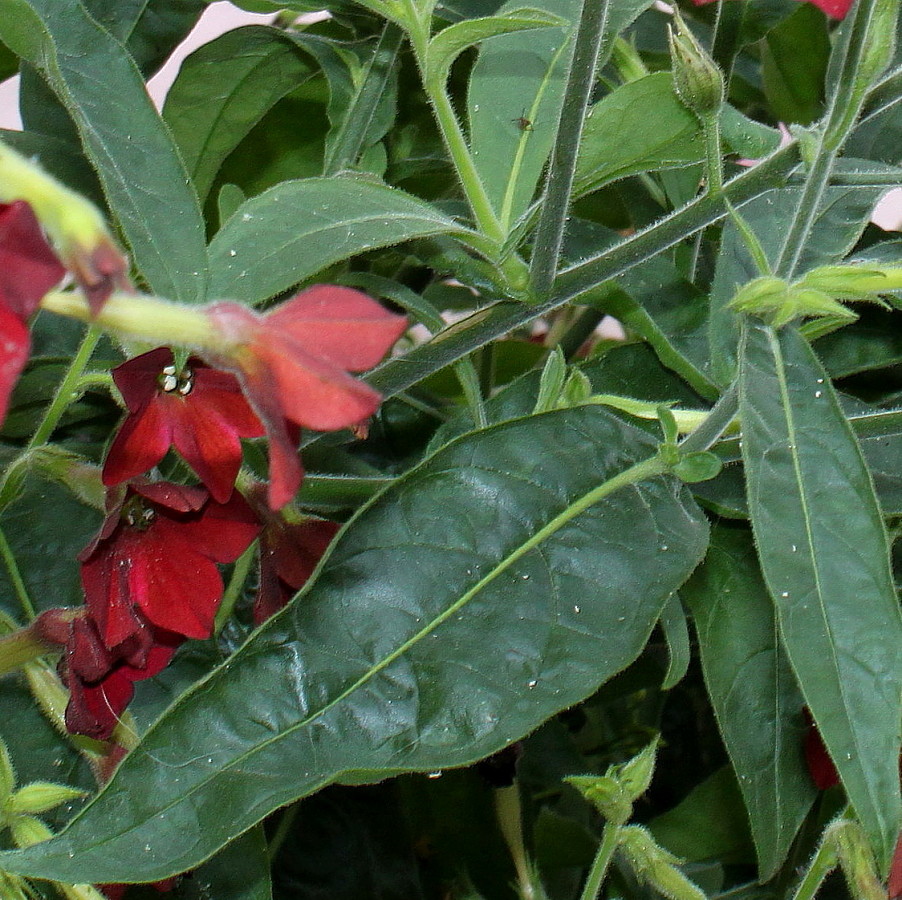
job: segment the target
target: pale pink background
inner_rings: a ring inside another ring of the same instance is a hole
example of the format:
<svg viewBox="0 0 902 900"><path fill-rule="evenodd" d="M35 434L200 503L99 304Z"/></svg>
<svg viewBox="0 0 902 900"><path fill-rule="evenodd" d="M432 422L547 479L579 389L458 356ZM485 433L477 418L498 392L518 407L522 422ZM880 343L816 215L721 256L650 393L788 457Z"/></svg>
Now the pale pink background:
<svg viewBox="0 0 902 900"><path fill-rule="evenodd" d="M157 105L161 105L166 93L174 80L183 59L193 50L230 29L249 23L269 23L274 17L268 14L252 14L239 9L229 2L222 0L209 5L195 28L159 73L153 77L147 86ZM873 221L882 228L895 231L902 230L902 187L889 191L878 203L874 210ZM21 122L18 111L18 77L0 83L0 128L21 130Z"/></svg>

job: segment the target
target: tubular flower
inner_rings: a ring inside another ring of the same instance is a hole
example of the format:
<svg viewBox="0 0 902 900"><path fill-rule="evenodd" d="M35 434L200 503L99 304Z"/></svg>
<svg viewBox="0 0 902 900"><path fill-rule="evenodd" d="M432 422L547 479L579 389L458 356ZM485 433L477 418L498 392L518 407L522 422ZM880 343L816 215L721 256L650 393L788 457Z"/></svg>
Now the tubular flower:
<svg viewBox="0 0 902 900"><path fill-rule="evenodd" d="M42 297L63 278L65 270L45 239L36 218L29 205L21 200L11 204L0 204L0 423L5 419L11 392L29 356L31 342L26 322L36 310Z"/></svg>
<svg viewBox="0 0 902 900"><path fill-rule="evenodd" d="M829 17L837 20L841 20L845 17L852 5L853 0L812 0L810 1ZM693 0L694 5L698 6L708 4L717 0Z"/></svg>
<svg viewBox="0 0 902 900"><path fill-rule="evenodd" d="M145 617L152 625L191 638L207 638L212 632L215 614L224 586L216 564L235 561L259 533L259 525L242 496L236 493L225 505L211 500L206 490L166 483L152 483L137 479L118 491L97 537L79 556L87 607L98 628L104 646L113 649L140 631Z"/></svg>
<svg viewBox="0 0 902 900"><path fill-rule="evenodd" d="M234 375L210 367L194 357L188 359L186 367L177 372L172 352L166 348L159 348L127 361L113 370L113 378L126 404L128 415L111 445L103 470L103 484L114 485L146 472L158 463L172 445L201 479L217 502L225 503L231 495L242 457L240 438L261 437L265 431L244 398Z"/></svg>
<svg viewBox="0 0 902 900"><path fill-rule="evenodd" d="M299 588L306 582L340 527L337 523L311 518L296 524L290 524L279 517L270 515L261 533L260 542L260 569L259 588L253 609L254 622L259 625L286 605Z"/></svg>
<svg viewBox="0 0 902 900"><path fill-rule="evenodd" d="M95 623L88 615L73 620L61 668L61 674L70 691L70 699L65 712L66 727L72 733L85 735L100 740L108 740L134 693L134 683L154 676L164 669L184 639L182 635L156 628L137 613L136 618L141 623L139 630L112 651L105 646Z"/></svg>
<svg viewBox="0 0 902 900"><path fill-rule="evenodd" d="M298 490L302 476L292 425L326 432L362 423L377 410L381 397L376 391L350 376L347 372L362 372L376 365L406 328L406 318L389 313L368 296L351 289L327 285L310 288L270 312L262 315L235 303L215 303L207 312L226 349L215 354L214 364L235 373L250 404L265 427L270 449L269 506L275 510L285 505Z"/></svg>

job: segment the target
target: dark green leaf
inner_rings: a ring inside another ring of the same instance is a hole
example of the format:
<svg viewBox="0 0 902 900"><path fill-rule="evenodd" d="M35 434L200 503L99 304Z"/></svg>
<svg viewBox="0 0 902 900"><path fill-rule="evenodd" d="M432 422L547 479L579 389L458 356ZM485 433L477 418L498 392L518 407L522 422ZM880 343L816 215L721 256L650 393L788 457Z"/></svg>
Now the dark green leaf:
<svg viewBox="0 0 902 900"><path fill-rule="evenodd" d="M687 619L678 595L674 594L665 605L660 622L667 641L669 656L668 668L662 683L662 688L667 691L680 682L686 674L691 660L691 647Z"/></svg>
<svg viewBox="0 0 902 900"><path fill-rule="evenodd" d="M825 15L812 4L804 4L768 33L763 43L762 70L765 91L773 116L782 121L807 124L818 118L823 112L824 82L831 45Z"/></svg>
<svg viewBox="0 0 902 900"><path fill-rule="evenodd" d="M270 880L270 858L266 839L262 826L257 826L234 840L210 860L193 872L191 885L196 885L199 898L208 897L217 900L272 900L272 888ZM190 886L182 889L187 900L191 900Z"/></svg>
<svg viewBox="0 0 902 900"><path fill-rule="evenodd" d="M166 100L163 115L178 145L201 202L205 199L223 161L272 106L318 70L314 62L280 29L262 26L251 26L232 30L199 48L184 61Z"/></svg>
<svg viewBox="0 0 902 900"><path fill-rule="evenodd" d="M207 267L204 231L196 196L187 181L184 167L147 94L140 74L120 43L90 18L77 0L0 0L0 37L17 52L40 69L76 123L87 154L97 170L111 208L129 242L137 266L156 294L193 303L203 298Z"/></svg>
<svg viewBox="0 0 902 900"><path fill-rule="evenodd" d="M4 869L40 876L108 881L157 878L191 867L272 810L337 778L459 766L495 752L586 696L638 656L666 601L704 554L708 526L679 483L664 476L616 490L610 479L656 451L654 439L595 407L520 419L461 438L406 475L358 515L337 541L320 574L299 601L271 620L221 668L175 704L125 760L99 799L59 837L34 849L0 856Z"/></svg>
<svg viewBox="0 0 902 900"><path fill-rule="evenodd" d="M465 230L427 204L407 194L384 185L357 178L336 176L285 182L244 203L215 236L209 247L212 275L209 296L255 303L285 291L332 263L371 249L429 235L461 233Z"/></svg>
<svg viewBox="0 0 902 900"><path fill-rule="evenodd" d="M690 862L717 859L723 862L747 862L753 854L747 822L742 812L742 803L735 777L728 767L724 767L698 786L675 808L651 821L648 826L655 839L681 859Z"/></svg>
<svg viewBox="0 0 902 900"><path fill-rule="evenodd" d="M804 702L777 633L772 604L762 578L750 532L741 527L715 527L706 560L681 591L690 608L695 621L706 684L745 803L757 849L761 880L769 878L785 858L791 843L816 794L802 754L805 729L801 708Z"/></svg>
<svg viewBox="0 0 902 900"><path fill-rule="evenodd" d="M585 124L576 173L575 191L582 193L595 189L610 181L635 173L697 163L705 157L698 119L677 99L673 89L673 80L669 72L658 72L620 86L592 107Z"/></svg>
<svg viewBox="0 0 902 900"><path fill-rule="evenodd" d="M749 323L740 372L740 410L743 432L742 450L749 490L749 506L765 579L776 606L781 636L798 681L853 805L882 860L887 862L897 837L900 809L899 786L899 703L902 675L898 662L902 636L902 620L891 576L886 534L865 462L824 370L798 332L789 327L778 334L763 325Z"/></svg>

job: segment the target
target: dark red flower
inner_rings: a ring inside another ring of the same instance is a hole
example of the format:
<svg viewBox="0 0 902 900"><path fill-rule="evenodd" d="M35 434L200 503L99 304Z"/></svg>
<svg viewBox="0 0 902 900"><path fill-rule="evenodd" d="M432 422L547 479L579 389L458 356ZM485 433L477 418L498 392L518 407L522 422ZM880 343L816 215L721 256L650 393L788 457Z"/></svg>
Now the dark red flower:
<svg viewBox="0 0 902 900"><path fill-rule="evenodd" d="M97 886L106 896L110 900L123 900L127 891L131 885L125 884L106 884ZM171 892L175 888L178 878L174 877L150 885L158 892L163 893Z"/></svg>
<svg viewBox="0 0 902 900"><path fill-rule="evenodd" d="M258 593L254 603L253 616L255 624L260 624L286 605L296 592L308 579L340 527L336 522L310 518L297 524L290 524L278 515L268 514L260 538L260 576Z"/></svg>
<svg viewBox="0 0 902 900"><path fill-rule="evenodd" d="M364 371L376 365L406 328L406 318L390 313L366 295L348 288L324 285L305 290L264 316L235 303L215 303L207 312L229 349L215 356L214 363L235 373L250 404L265 427L269 439L270 461L269 505L275 510L287 504L301 484L302 470L291 425L327 432L361 423L375 412L382 397L374 390L347 373Z"/></svg>
<svg viewBox="0 0 902 900"><path fill-rule="evenodd" d="M103 470L103 484L114 485L146 472L158 463L173 445L204 483L216 501L223 503L229 499L241 464L242 453L240 439L263 436L264 429L244 398L235 375L211 368L196 358L190 357L184 370L176 371L172 352L166 348L159 348L127 361L113 370L114 380L126 404L128 414L110 448Z"/></svg>
<svg viewBox="0 0 902 900"><path fill-rule="evenodd" d="M845 17L852 5L853 0L811 0L812 3L819 8L828 16L839 21ZM705 5L709 3L716 2L716 0L693 0L694 5L698 6Z"/></svg>
<svg viewBox="0 0 902 900"><path fill-rule="evenodd" d="M164 669L184 639L182 635L156 628L137 612L136 616L140 629L112 650L104 645L95 622L87 615L74 619L61 668L64 680L71 692L65 715L66 727L71 732L102 740L109 738L134 693L134 683L154 676Z"/></svg>
<svg viewBox="0 0 902 900"><path fill-rule="evenodd" d="M155 626L190 638L205 638L211 635L215 613L222 596L223 582L216 564L234 562L257 535L260 527L245 500L237 492L225 505L210 500L206 489L136 480L118 492L96 539L79 556L87 607L107 648L115 648L142 628L139 612Z"/></svg>
<svg viewBox="0 0 902 900"><path fill-rule="evenodd" d="M808 724L804 742L804 750L807 766L812 779L819 790L826 790L840 783L839 776L834 764L829 755L819 731L810 712L807 707L802 711Z"/></svg>
<svg viewBox="0 0 902 900"><path fill-rule="evenodd" d="M42 297L63 278L65 270L45 239L31 207L22 200L11 204L0 204L0 423L5 418L12 389L28 358L30 350L30 337L27 327L27 319L36 311Z"/></svg>

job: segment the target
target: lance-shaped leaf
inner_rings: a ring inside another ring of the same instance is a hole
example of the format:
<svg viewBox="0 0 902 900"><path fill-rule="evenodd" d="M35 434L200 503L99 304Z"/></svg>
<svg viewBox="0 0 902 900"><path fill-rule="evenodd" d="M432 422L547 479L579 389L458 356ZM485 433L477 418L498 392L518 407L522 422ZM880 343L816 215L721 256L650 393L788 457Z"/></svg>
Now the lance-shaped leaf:
<svg viewBox="0 0 902 900"><path fill-rule="evenodd" d="M807 772L803 756L803 743L806 724L802 717L803 701L776 629L773 607L762 578L750 532L736 527L714 528L706 560L680 592L691 608L697 628L701 658L707 687L749 816L763 880L769 877L785 858L790 845L815 796L815 788Z"/></svg>
<svg viewBox="0 0 902 900"><path fill-rule="evenodd" d="M205 233L198 202L174 145L150 100L136 65L120 43L90 17L78 0L0 0L0 39L41 71L76 123L86 153L96 169L112 211L120 223L139 269L157 294L188 302L203 300L206 275Z"/></svg>
<svg viewBox="0 0 902 900"><path fill-rule="evenodd" d="M638 656L670 595L696 565L706 546L707 525L683 486L667 475L636 483L641 472L660 471L653 438L594 406L514 420L456 439L369 504L347 526L319 574L297 601L275 617L221 667L172 706L123 764L100 797L56 839L24 852L0 854L0 867L37 876L99 881L151 880L192 867L270 811L339 778L350 781L364 771L370 780L405 770L433 770L470 763L518 739L558 711L580 701ZM638 458L642 470L624 476Z"/></svg>
<svg viewBox="0 0 902 900"><path fill-rule="evenodd" d="M741 350L740 409L750 513L765 579L775 603L781 635L793 669L851 801L879 856L887 863L898 833L900 812L899 763L902 621L891 575L886 534L866 463L821 364L794 327L778 333L760 323L749 323Z"/></svg>
<svg viewBox="0 0 902 900"><path fill-rule="evenodd" d="M212 276L209 296L256 303L289 289L328 265L362 252L414 238L467 231L433 207L397 189L357 178L336 176L284 182L243 203L209 244Z"/></svg>

